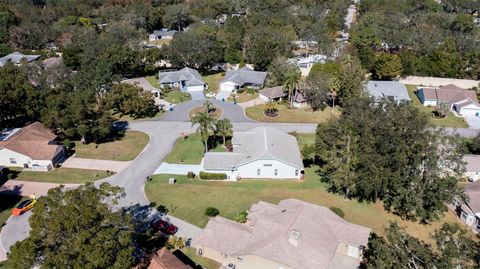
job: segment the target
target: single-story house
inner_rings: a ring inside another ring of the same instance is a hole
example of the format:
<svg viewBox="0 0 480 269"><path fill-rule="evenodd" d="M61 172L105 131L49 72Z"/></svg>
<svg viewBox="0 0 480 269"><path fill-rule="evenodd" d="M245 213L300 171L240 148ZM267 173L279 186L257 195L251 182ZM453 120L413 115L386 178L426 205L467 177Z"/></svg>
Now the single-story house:
<svg viewBox="0 0 480 269"><path fill-rule="evenodd" d="M403 102L410 102L411 100L409 96L407 88L402 84L398 82L394 81L368 81L365 87L365 91L377 100L386 98L391 99L398 103Z"/></svg>
<svg viewBox="0 0 480 269"><path fill-rule="evenodd" d="M22 60L27 62L31 62L39 58L41 56L39 55L26 55L19 52L15 52L10 54L9 54L0 58L0 67L6 66L5 65L9 62L11 62L17 65L21 64L22 62Z"/></svg>
<svg viewBox="0 0 480 269"><path fill-rule="evenodd" d="M293 101L293 106L297 108L300 108L308 106L307 100L303 91L304 90L298 89L297 89L294 94Z"/></svg>
<svg viewBox="0 0 480 269"><path fill-rule="evenodd" d="M50 130L44 126L40 122L36 122L21 128L11 129L5 130L0 133L0 165L12 167L20 167L37 171L47 171L53 168L53 165L57 163L63 159L65 152L63 146L55 143L56 135Z"/></svg>
<svg viewBox="0 0 480 269"><path fill-rule="evenodd" d="M289 62L296 65L300 69L301 75L302 76L304 77L308 76L311 69L316 63L324 64L329 58L328 56L321 54L310 54L308 55L295 58L291 58L290 57Z"/></svg>
<svg viewBox="0 0 480 269"><path fill-rule="evenodd" d="M259 98L260 98L268 102L271 101L278 101L284 98L287 94L284 92L283 87L284 86L275 86L277 87L266 88L259 91Z"/></svg>
<svg viewBox="0 0 480 269"><path fill-rule="evenodd" d="M465 161L465 166L466 170L465 175L468 179L470 181L477 181L480 177L480 155L465 155L463 158L464 163Z"/></svg>
<svg viewBox="0 0 480 269"><path fill-rule="evenodd" d="M198 254L216 261L229 268L242 269L260 268L265 269L355 269L359 267L364 248L367 244L370 232L369 228L347 222L327 208L295 199L287 199L282 201L277 205L261 201L251 207L248 213L247 222L243 224L218 216L209 220L205 228L192 242L192 246L196 248Z"/></svg>
<svg viewBox="0 0 480 269"><path fill-rule="evenodd" d="M162 30L158 30L152 31L154 32L149 35L149 41L153 41L163 39L173 39L174 35L178 32L176 30L160 29Z"/></svg>
<svg viewBox="0 0 480 269"><path fill-rule="evenodd" d="M229 179L234 180L241 178L296 179L303 178L304 168L297 140L294 136L270 127L257 127L245 132L234 132L232 140L233 152L206 152L203 162L203 168L205 172L220 173L225 173Z"/></svg>
<svg viewBox="0 0 480 269"><path fill-rule="evenodd" d="M456 214L460 221L469 227L476 232L480 232L480 180L468 184L465 188L465 192L468 197L468 203L459 197L456 197L449 206L450 208L454 210Z"/></svg>
<svg viewBox="0 0 480 269"><path fill-rule="evenodd" d="M174 87L178 87L181 91L186 92L198 92L203 91L206 87L206 85L202 78L202 77L198 71L188 67L182 69L177 71L159 71L159 82L162 87L167 87L165 86Z"/></svg>
<svg viewBox="0 0 480 269"><path fill-rule="evenodd" d="M463 89L453 84L448 85L437 88L419 87L417 91L417 94L421 102L425 106L436 106L445 103L449 105L451 109L458 113L460 115L466 117L480 117L480 105L477 98L476 91Z"/></svg>
<svg viewBox="0 0 480 269"><path fill-rule="evenodd" d="M262 88L266 80L267 72L254 71L248 67L244 67L237 70L228 70L225 75L225 77L220 83L220 90L222 91L233 92L241 88L245 87L258 88Z"/></svg>
<svg viewBox="0 0 480 269"><path fill-rule="evenodd" d="M155 253L150 262L148 269L192 269L192 267L191 266L184 263L176 256L172 253L165 247L163 247Z"/></svg>

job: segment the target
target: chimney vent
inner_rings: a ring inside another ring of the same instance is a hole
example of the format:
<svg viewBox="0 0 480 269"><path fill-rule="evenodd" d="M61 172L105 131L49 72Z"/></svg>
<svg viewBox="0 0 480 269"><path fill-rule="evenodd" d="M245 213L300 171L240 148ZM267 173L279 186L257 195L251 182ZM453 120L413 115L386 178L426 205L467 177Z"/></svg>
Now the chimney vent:
<svg viewBox="0 0 480 269"><path fill-rule="evenodd" d="M301 233L299 231L292 229L289 234L289 242L296 247L297 247L301 238Z"/></svg>

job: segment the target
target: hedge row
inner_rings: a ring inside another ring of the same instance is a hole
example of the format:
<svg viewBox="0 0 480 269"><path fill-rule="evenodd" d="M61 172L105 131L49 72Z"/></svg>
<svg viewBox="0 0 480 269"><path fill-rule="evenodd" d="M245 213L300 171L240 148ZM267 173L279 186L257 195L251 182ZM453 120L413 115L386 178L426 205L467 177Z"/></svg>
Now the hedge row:
<svg viewBox="0 0 480 269"><path fill-rule="evenodd" d="M227 177L228 176L224 173L210 173L201 171L199 174L199 176L201 179L212 180L225 180Z"/></svg>

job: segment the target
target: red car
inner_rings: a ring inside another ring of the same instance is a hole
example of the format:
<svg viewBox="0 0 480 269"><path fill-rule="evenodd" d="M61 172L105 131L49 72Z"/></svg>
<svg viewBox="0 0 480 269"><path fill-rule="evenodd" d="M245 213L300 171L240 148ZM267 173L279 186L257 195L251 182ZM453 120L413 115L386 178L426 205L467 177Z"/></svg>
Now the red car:
<svg viewBox="0 0 480 269"><path fill-rule="evenodd" d="M178 231L178 227L166 221L162 220L155 220L150 223L150 225L156 232L160 232L169 235L173 235Z"/></svg>

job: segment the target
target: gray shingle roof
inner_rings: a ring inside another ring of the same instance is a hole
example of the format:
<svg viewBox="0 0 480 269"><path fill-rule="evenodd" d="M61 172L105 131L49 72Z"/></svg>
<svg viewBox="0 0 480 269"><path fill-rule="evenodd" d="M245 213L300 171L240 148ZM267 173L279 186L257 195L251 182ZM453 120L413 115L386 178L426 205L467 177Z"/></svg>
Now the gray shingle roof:
<svg viewBox="0 0 480 269"><path fill-rule="evenodd" d="M231 170L233 165L237 167L257 160L276 160L300 169L304 168L297 141L295 137L270 127L258 127L245 132L234 132L232 143L234 146L233 153L206 153L204 160L204 168L210 170Z"/></svg>
<svg viewBox="0 0 480 269"><path fill-rule="evenodd" d="M198 71L191 68L186 67L182 69L177 71L175 71L159 72L159 80L160 84L167 83L172 83L176 82L185 81L187 86L205 85L203 84L205 84L202 78L202 77Z"/></svg>
<svg viewBox="0 0 480 269"><path fill-rule="evenodd" d="M225 75L225 77L220 83L231 81L235 83L239 86L243 86L244 84L248 84L263 85L265 81L267 74L267 72L254 71L251 69L247 67L243 67L243 68L236 70L228 70Z"/></svg>
<svg viewBox="0 0 480 269"><path fill-rule="evenodd" d="M281 264L292 268L315 269L324 269L329 268L342 269L347 268L352 269L357 268L361 261L336 252L338 245L344 243L359 247L367 244L370 231L369 228L347 222L327 208L294 199L286 199L276 205L260 201L250 208L247 223L241 224L218 216L210 220L200 235L193 240L193 247L208 247L232 256L242 256L255 255ZM300 234L297 246L289 242L289 237L293 230Z"/></svg>
<svg viewBox="0 0 480 269"><path fill-rule="evenodd" d="M0 67L2 67L10 61L16 64L22 63L21 62L21 60L24 59L28 62L34 61L35 60L41 56L39 55L27 55L17 52L13 52L15 53L12 53L0 58Z"/></svg>
<svg viewBox="0 0 480 269"><path fill-rule="evenodd" d="M178 32L175 30L154 30L152 34L158 37L159 36L172 36L176 34Z"/></svg>
<svg viewBox="0 0 480 269"><path fill-rule="evenodd" d="M283 90L283 87L281 86L275 86L277 87L266 88L262 90L259 91L260 94L267 97L271 99L274 99L286 96L286 94Z"/></svg>
<svg viewBox="0 0 480 269"><path fill-rule="evenodd" d="M366 90L374 97L377 99L392 97L396 101L409 101L411 100L409 96L408 92L405 86L399 82L393 81L369 81L366 86Z"/></svg>

